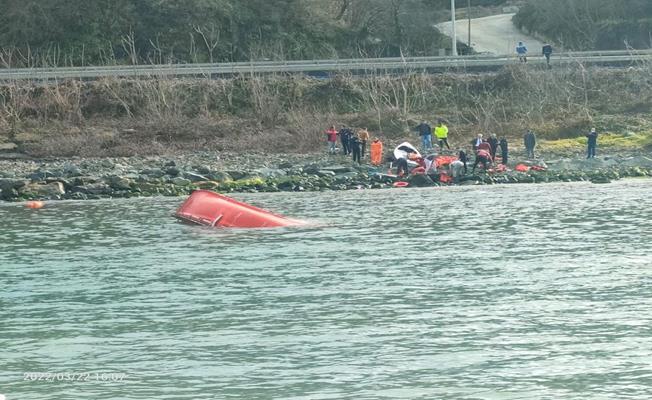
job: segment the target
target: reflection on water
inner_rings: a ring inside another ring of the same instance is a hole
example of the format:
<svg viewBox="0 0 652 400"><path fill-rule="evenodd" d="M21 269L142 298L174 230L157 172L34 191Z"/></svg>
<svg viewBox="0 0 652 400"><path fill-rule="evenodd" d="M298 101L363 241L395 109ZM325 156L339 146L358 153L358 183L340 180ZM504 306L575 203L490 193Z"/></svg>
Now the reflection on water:
<svg viewBox="0 0 652 400"><path fill-rule="evenodd" d="M39 212L8 204L0 205L0 360L0 392L12 399L92 398L97 399L203 399L226 398L259 399L420 399L649 398L652 373L651 281L648 269L652 266L649 217L652 206L652 181L642 180L603 185L573 184L286 194L238 195L242 199L290 216L319 222L316 227L273 230L214 230L180 224L169 216L183 199L150 199L52 203ZM24 381L25 372L61 373L112 372L127 374L125 381Z"/></svg>

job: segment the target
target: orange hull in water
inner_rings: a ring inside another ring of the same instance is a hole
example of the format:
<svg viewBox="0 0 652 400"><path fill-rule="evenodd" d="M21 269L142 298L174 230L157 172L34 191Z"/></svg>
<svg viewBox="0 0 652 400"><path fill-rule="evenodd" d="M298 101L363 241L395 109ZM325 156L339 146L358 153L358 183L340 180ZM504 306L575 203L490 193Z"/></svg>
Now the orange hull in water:
<svg viewBox="0 0 652 400"><path fill-rule="evenodd" d="M203 190L197 190L180 206L175 215L179 219L205 226L231 228L268 228L304 225L302 221L289 219L262 209L235 200L231 198L214 192Z"/></svg>

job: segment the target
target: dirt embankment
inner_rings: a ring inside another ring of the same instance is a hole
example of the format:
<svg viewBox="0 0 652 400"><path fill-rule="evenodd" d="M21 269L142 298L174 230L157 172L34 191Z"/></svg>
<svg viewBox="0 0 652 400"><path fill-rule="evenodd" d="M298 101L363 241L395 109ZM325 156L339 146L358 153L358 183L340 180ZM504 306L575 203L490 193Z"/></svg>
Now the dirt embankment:
<svg viewBox="0 0 652 400"><path fill-rule="evenodd" d="M417 140L413 128L421 120L433 121L444 117L451 130L450 140L455 147L466 147L477 133L498 133L518 144L525 129L534 129L541 140L572 139L581 136L592 126L615 135L644 134L651 130L652 90L649 64L625 70L574 68L545 70L529 65L513 65L499 72L475 75L451 74L432 75L417 73L394 76L338 76L328 80L297 76L238 77L226 80L193 79L105 80L89 82L70 81L47 85L21 82L3 83L0 88L0 150L36 158L138 156L190 153L201 151L248 153L309 153L322 150L325 142L324 130L331 125L348 125L354 128L366 127L390 146L405 139Z"/></svg>

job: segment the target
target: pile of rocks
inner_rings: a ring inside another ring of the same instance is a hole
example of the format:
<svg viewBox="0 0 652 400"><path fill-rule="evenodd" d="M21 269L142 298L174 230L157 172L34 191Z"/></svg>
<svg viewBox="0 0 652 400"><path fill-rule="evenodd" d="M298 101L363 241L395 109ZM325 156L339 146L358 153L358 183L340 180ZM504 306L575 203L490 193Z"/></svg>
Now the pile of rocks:
<svg viewBox="0 0 652 400"><path fill-rule="evenodd" d="M193 159L106 159L42 162L24 162L0 165L0 199L8 201L39 200L121 198L159 196L181 196L190 194L193 190L208 189L224 193L239 192L317 191L391 188L398 178L385 174L384 170L362 165L353 164L340 157L315 157L312 162L305 163L309 158L302 156L294 159L288 157L275 159L276 164L240 160L228 163ZM542 171L491 173L480 173L465 176L458 184L464 185L561 182L585 181L596 183L605 183L625 177L643 177L652 174L652 159L642 157L625 159L561 160L548 162L548 170ZM404 179L413 187L439 186L438 176L415 175Z"/></svg>

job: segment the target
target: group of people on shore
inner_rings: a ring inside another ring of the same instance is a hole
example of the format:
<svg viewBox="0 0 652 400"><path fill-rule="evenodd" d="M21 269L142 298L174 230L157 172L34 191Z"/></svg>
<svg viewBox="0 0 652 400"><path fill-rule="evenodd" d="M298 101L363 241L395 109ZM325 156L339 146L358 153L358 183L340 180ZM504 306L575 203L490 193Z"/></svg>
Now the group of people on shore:
<svg viewBox="0 0 652 400"><path fill-rule="evenodd" d="M328 149L330 154L338 154L337 143L339 137L343 154L346 156L351 155L354 162L362 163L362 160L367 152L367 145L370 140L370 134L367 128L360 129L357 133L351 128L343 125L339 131L335 129L335 126L331 126L326 132L328 144ZM378 153L382 154L382 143L379 138L375 138L371 143L371 152L372 164L379 164L380 161L376 155Z"/></svg>
<svg viewBox="0 0 652 400"><path fill-rule="evenodd" d="M428 151L433 149L432 136L433 130L429 123L424 120L415 128L421 139L423 150ZM437 124L434 130L435 136L438 142L439 147L442 151L445 147L450 151L450 147L448 140L449 129L445 124L443 119L438 119Z"/></svg>
<svg viewBox="0 0 652 400"><path fill-rule="evenodd" d="M471 142L474 159L472 170L473 174L480 163L485 171L491 166L498 164L506 166L509 160L509 142L504 135L498 136L494 132L487 137L479 133ZM370 134L367 128L363 128L356 133L349 127L343 125L339 131L332 125L326 132L330 154L336 154L338 136L342 147L343 154L352 156L354 162L361 163L367 152L367 144L370 140ZM452 150L448 141L449 130L443 119L438 119L434 132L437 141L436 148L432 140L433 130L430 124L424 120L414 128L421 140L422 152L433 160L437 152L444 154L446 150ZM457 159L451 165L451 171L454 177L468 173L468 167L469 157L464 149L460 148L457 152ZM534 159L537 142L536 134L529 129L522 137L527 159ZM587 158L595 158L598 135L594 127L586 136L588 139ZM371 160L373 165L380 165L382 158L382 143L377 137L372 143ZM397 174L404 173L407 166L407 160L399 160Z"/></svg>

